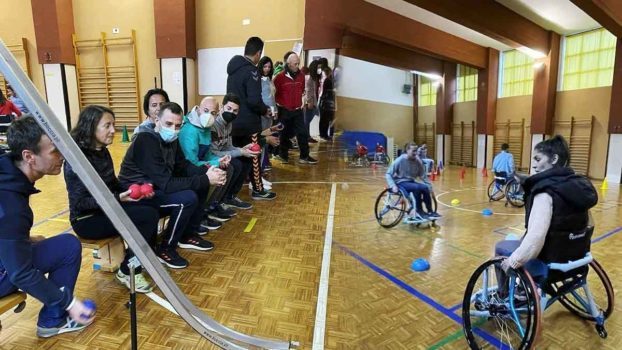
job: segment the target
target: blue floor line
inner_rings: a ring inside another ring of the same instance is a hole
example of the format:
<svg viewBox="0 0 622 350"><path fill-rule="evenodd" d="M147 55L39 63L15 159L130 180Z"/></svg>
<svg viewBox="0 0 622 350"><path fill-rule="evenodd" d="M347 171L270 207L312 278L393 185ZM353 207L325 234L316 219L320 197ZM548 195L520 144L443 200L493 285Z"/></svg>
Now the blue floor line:
<svg viewBox="0 0 622 350"><path fill-rule="evenodd" d="M334 242L340 249L374 271L398 286L443 314L455 322L462 326L462 318L453 312L431 298L384 270L380 267L367 260L346 247L336 242ZM500 349L508 349L507 345L503 344L499 339L480 329L475 328L474 332L492 345Z"/></svg>
<svg viewBox="0 0 622 350"><path fill-rule="evenodd" d="M592 240L592 243L597 243L601 241L602 240L622 231L622 226L620 227L618 227L600 236Z"/></svg>

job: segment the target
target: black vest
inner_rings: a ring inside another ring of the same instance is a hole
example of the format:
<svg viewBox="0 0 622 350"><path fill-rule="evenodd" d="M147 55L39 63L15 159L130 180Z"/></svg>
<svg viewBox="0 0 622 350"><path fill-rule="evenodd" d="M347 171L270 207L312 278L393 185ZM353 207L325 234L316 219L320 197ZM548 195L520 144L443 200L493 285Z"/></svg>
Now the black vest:
<svg viewBox="0 0 622 350"><path fill-rule="evenodd" d="M562 263L583 258L590 249L590 243L592 230L588 230L588 210L597 203L598 196L591 182L585 177L575 174L571 168L565 167L558 167L533 175L526 179L524 185L526 200L526 208L525 227L527 227L535 196L540 193L546 193L551 196L553 204L553 210L551 222L543 248L538 257L543 262L558 262Z"/></svg>

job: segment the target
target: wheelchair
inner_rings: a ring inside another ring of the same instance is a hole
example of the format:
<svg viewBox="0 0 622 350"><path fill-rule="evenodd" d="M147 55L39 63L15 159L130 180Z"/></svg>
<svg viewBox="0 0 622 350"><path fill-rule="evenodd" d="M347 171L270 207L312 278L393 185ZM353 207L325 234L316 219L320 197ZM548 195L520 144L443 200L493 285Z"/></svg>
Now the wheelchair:
<svg viewBox="0 0 622 350"><path fill-rule="evenodd" d="M595 322L595 328L600 338L607 338L604 322L614 310L614 290L607 274L588 251L582 258L563 263L545 263L539 260L531 260L524 266L516 270L510 269L506 274L501 271L501 263L505 257L498 257L490 260L478 267L469 280L465 292L462 307L463 328L465 337L471 349L503 348L518 349L531 349L535 346L540 330L542 313L557 301L571 313L587 321ZM593 226L585 230L588 242L593 231Z"/></svg>
<svg viewBox="0 0 622 350"><path fill-rule="evenodd" d="M500 173L495 173L494 179L489 185L487 190L489 201L498 201L504 198L506 198L505 206L511 205L519 208L525 206L524 197L524 190L518 181L512 176L507 176L504 171Z"/></svg>
<svg viewBox="0 0 622 350"><path fill-rule="evenodd" d="M396 193L392 192L390 188L385 188L378 196L375 202L374 213L379 225L385 228L392 228L402 221L405 214L409 213L416 208L416 202L412 193L408 193L398 186L400 190ZM414 224L418 227L423 224L427 224L435 227L437 218L424 218L416 214L414 217L405 219L403 223ZM432 188L430 194L432 201L432 211L437 212L437 202Z"/></svg>

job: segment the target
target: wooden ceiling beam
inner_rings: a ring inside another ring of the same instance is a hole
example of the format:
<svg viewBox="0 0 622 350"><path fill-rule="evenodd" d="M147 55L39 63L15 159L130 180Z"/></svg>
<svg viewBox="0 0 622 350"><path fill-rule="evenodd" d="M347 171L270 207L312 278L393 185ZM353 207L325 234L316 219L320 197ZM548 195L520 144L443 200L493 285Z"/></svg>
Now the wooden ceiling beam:
<svg viewBox="0 0 622 350"><path fill-rule="evenodd" d="M571 0L573 3L617 37L622 39L622 1L618 0Z"/></svg>

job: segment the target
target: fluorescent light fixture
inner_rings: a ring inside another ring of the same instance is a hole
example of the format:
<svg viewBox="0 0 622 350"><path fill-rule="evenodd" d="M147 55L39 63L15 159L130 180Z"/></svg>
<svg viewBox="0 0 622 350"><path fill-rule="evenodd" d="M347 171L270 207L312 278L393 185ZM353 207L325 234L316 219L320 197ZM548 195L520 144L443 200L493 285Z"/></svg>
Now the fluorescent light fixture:
<svg viewBox="0 0 622 350"><path fill-rule="evenodd" d="M414 70L411 70L411 73L426 77L427 78L438 81L443 79L443 77L439 75L431 73L427 73Z"/></svg>
<svg viewBox="0 0 622 350"><path fill-rule="evenodd" d="M539 59L547 57L547 55L539 51L523 46L519 47L518 46L517 50L525 54L534 59Z"/></svg>
<svg viewBox="0 0 622 350"><path fill-rule="evenodd" d="M534 70L535 69L539 69L543 67L544 67L544 62L540 61L536 61L533 65Z"/></svg>

